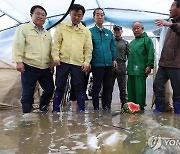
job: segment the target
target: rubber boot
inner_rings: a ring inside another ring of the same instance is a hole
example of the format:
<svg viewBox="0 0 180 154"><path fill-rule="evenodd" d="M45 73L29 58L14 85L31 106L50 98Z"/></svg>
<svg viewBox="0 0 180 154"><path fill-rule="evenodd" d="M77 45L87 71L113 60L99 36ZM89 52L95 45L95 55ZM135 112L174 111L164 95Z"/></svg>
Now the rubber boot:
<svg viewBox="0 0 180 154"><path fill-rule="evenodd" d="M97 95L92 94L92 98L94 110L97 111L99 110L99 95L95 96Z"/></svg>
<svg viewBox="0 0 180 154"><path fill-rule="evenodd" d="M174 113L179 114L180 114L180 102L173 102L174 112Z"/></svg>
<svg viewBox="0 0 180 154"><path fill-rule="evenodd" d="M108 109L111 109L111 105L112 101L108 101L108 106L107 104Z"/></svg>
<svg viewBox="0 0 180 154"><path fill-rule="evenodd" d="M108 110L108 106L109 104L108 100L106 96L102 95L101 101L102 105L102 109L104 110Z"/></svg>
<svg viewBox="0 0 180 154"><path fill-rule="evenodd" d="M127 100L125 99L121 99L121 110L126 102L127 104Z"/></svg>
<svg viewBox="0 0 180 154"><path fill-rule="evenodd" d="M30 113L32 110L32 104L27 103L23 103L22 106L23 113Z"/></svg>
<svg viewBox="0 0 180 154"><path fill-rule="evenodd" d="M78 93L80 94L76 94L77 103L79 108L80 113L81 112L84 112L85 110L85 101L84 94L82 93Z"/></svg>
<svg viewBox="0 0 180 154"><path fill-rule="evenodd" d="M159 98L157 97L154 102L156 106L154 111L153 112L155 113L164 112L165 106L165 99L161 98Z"/></svg>
<svg viewBox="0 0 180 154"><path fill-rule="evenodd" d="M39 110L45 112L49 111L48 110L48 108L50 100L49 99L45 99L41 97L40 100Z"/></svg>
<svg viewBox="0 0 180 154"><path fill-rule="evenodd" d="M53 111L51 112L55 113L60 112L60 105L63 97L63 93L56 93L54 94L53 103Z"/></svg>

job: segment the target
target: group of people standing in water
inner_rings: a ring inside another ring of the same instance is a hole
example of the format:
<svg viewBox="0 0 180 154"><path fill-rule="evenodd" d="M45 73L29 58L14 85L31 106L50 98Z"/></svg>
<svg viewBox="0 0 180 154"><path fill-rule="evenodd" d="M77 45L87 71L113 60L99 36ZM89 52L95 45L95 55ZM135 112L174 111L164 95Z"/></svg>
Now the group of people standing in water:
<svg viewBox="0 0 180 154"><path fill-rule="evenodd" d="M12 52L12 61L16 63L16 68L21 73L22 95L21 101L22 105L23 113L31 113L34 100L34 91L38 80L43 91L40 99L39 110L43 112L48 112L50 100L53 98L53 107L52 112L56 113L60 112L60 105L64 94L66 81L70 72L78 107L79 112L85 112L84 74L91 71L93 76L92 99L93 106L95 111L100 110L99 99L99 92L103 86L101 100L103 110L107 110L111 107L112 93L115 79L117 78L120 92L120 98L122 106L127 102L133 102L140 105L142 111L146 105L146 78L151 72L154 66L154 47L151 39L144 30L143 24L137 21L132 24L132 30L135 37L130 43L120 37L123 31L121 26L115 24L112 32L103 26L105 14L102 8L96 8L93 12L93 17L95 22L95 26L89 29L81 23L86 9L81 5L74 3L70 9L70 20L58 24L55 31L53 39L48 31L43 28L47 14L46 10L40 5L33 6L30 11L30 15L32 20L28 23L23 24L18 27L15 34ZM163 20L155 20L156 26L165 26L169 27L163 47L158 69L153 86L155 97L155 112L164 112L165 96L165 91L164 84L170 79L173 91L173 100L174 112L180 114L180 93L177 88L180 87L180 44L180 0L174 0L170 9L170 14L171 22ZM54 67L56 69L55 86L53 79ZM128 76L127 83L127 94L126 91L126 71ZM126 68L126 60L128 59L127 70Z"/></svg>

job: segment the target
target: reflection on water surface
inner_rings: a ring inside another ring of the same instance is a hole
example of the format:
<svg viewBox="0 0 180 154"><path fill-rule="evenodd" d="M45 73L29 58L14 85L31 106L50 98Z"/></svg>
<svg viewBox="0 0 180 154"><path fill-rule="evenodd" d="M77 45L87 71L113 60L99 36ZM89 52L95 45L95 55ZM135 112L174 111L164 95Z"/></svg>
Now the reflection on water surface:
<svg viewBox="0 0 180 154"><path fill-rule="evenodd" d="M151 153L156 152L147 145L148 140L152 135L155 136L161 135L163 137L169 137L177 139L180 139L180 135L179 131L180 127L180 119L179 115L169 114L155 114L149 110L145 111L145 113L131 114L119 114L112 109L114 111L102 111L94 113L92 109L84 114L68 111L69 112L64 112L60 115L54 115L51 113L33 113L22 115L20 110L4 110L0 111L0 153L6 154L13 153L21 154L30 153L38 154L51 153L77 153L79 154L84 153L88 154L95 153L101 153L105 154L112 153L116 154L123 153L130 154ZM172 153L178 153L180 146L163 148L156 149L157 152ZM162 128L163 125L167 126Z"/></svg>

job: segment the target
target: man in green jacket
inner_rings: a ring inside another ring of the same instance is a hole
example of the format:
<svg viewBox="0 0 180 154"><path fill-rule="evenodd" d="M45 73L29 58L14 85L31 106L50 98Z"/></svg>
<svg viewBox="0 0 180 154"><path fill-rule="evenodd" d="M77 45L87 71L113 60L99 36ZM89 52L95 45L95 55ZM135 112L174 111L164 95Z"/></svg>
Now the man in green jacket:
<svg viewBox="0 0 180 154"><path fill-rule="evenodd" d="M96 25L92 28L90 29L92 37L93 47L92 58L91 62L93 78L92 97L93 102L94 110L99 110L99 93L101 89L101 86L103 86L102 101L102 108L107 111L108 105L108 97L110 85L110 80L112 72L112 68L117 66L116 57L116 50L115 41L113 35L111 31L103 27L104 17L104 12L102 8L98 8L94 10L93 15Z"/></svg>
<svg viewBox="0 0 180 154"><path fill-rule="evenodd" d="M151 39L144 30L143 25L139 22L135 22L133 25L132 30L134 34L135 38L131 43L130 41L130 51L128 61L127 71L128 75L127 90L128 88L128 102L133 102L140 105L141 110L143 110L146 105L145 101L146 99L146 79L151 70L154 66L154 48L153 43Z"/></svg>

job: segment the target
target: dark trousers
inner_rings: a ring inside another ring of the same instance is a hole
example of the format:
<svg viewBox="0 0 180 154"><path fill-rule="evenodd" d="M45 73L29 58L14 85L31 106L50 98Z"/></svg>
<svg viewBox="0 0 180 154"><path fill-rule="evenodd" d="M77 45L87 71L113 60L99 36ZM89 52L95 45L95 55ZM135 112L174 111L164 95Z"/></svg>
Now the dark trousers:
<svg viewBox="0 0 180 154"><path fill-rule="evenodd" d="M176 68L164 67L160 66L158 69L153 85L153 89L154 91L155 97L160 98L165 98L165 86L166 82L170 79L171 84L173 91L173 101L176 102L180 102L180 89L179 91L180 85L180 68Z"/></svg>
<svg viewBox="0 0 180 154"><path fill-rule="evenodd" d="M43 90L43 92L40 99L40 106L49 105L49 103L52 97L54 90L53 74L51 72L50 68L45 69L41 69L24 64L25 66L25 72L21 74L22 92L22 96L21 101L23 109L23 113L27 113L31 112L32 106L32 105L34 102L34 93L37 81L38 81Z"/></svg>
<svg viewBox="0 0 180 154"><path fill-rule="evenodd" d="M86 95L87 87L89 79L90 72L86 73L84 73L84 92Z"/></svg>
<svg viewBox="0 0 180 154"><path fill-rule="evenodd" d="M84 82L83 86L84 90L84 94L86 95L86 92L89 78L90 72L86 73L84 73ZM71 85L70 96L70 100L75 101L76 101L75 91L74 88L73 82L71 79Z"/></svg>
<svg viewBox="0 0 180 154"><path fill-rule="evenodd" d="M74 87L72 80L71 79L71 83L70 96L70 100L72 101L76 101L76 99Z"/></svg>
<svg viewBox="0 0 180 154"><path fill-rule="evenodd" d="M108 104L108 97L110 85L110 80L112 73L112 66L98 67L96 67L92 66L93 83L92 92L92 98L93 102L94 110L99 110L99 93L101 89L102 85L103 86L102 101L102 108L105 109L107 108Z"/></svg>
<svg viewBox="0 0 180 154"><path fill-rule="evenodd" d="M112 75L110 79L110 88L109 99L109 103L111 103L112 99L112 95L114 87L115 81L116 77L117 78L119 90L120 92L120 98L122 105L126 103L127 101L127 97L126 86L127 82L126 84L127 80L126 79L126 66L125 62L118 62L118 70L115 69L115 67L112 71Z"/></svg>
<svg viewBox="0 0 180 154"><path fill-rule="evenodd" d="M74 87L75 93L84 93L83 85L84 81L84 76L83 78L84 73L81 69L81 66L74 65L61 62L61 65L56 67L56 81L55 79L56 91L54 92L60 93L64 93L65 89L66 83L69 73L71 73L71 79L73 83Z"/></svg>
<svg viewBox="0 0 180 154"><path fill-rule="evenodd" d="M64 94L66 83L69 73L71 73L71 79L73 83L74 88L77 101L79 107L79 111L84 111L85 109L84 88L83 90L84 77L84 73L81 69L81 66L74 65L61 62L61 65L56 67L56 79L55 83L56 87L54 99L53 104L53 112L59 112L60 110L59 106L61 103L63 94Z"/></svg>

